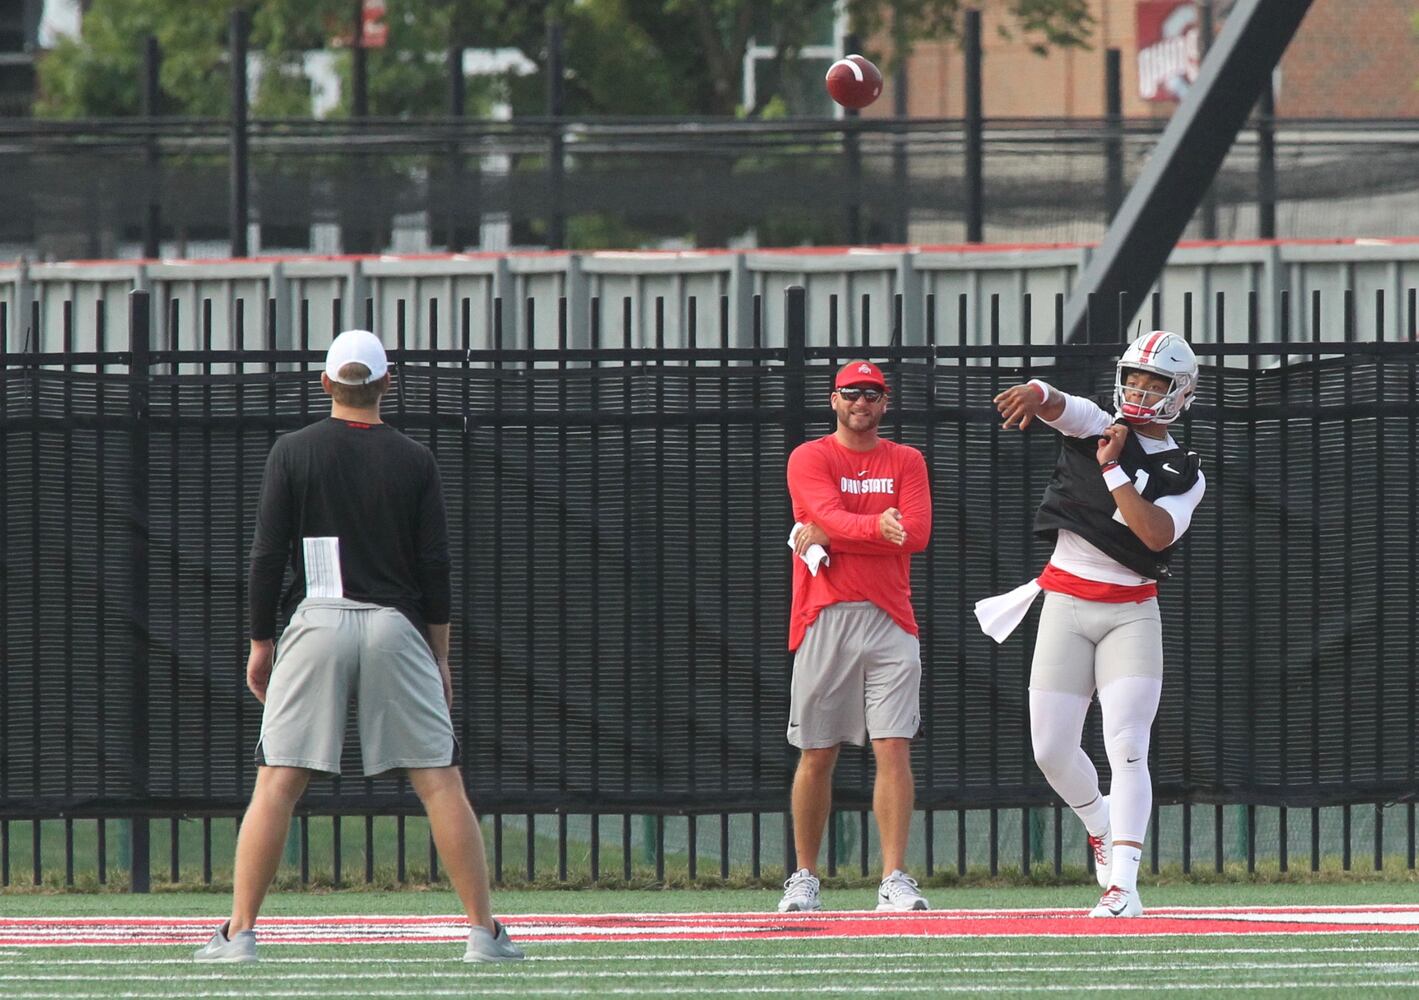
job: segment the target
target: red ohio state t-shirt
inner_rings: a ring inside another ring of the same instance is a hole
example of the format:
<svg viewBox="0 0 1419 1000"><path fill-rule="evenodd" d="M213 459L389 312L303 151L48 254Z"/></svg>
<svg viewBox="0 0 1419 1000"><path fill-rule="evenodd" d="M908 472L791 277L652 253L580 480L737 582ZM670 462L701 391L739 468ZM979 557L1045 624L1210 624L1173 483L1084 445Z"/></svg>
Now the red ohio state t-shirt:
<svg viewBox="0 0 1419 1000"><path fill-rule="evenodd" d="M792 601L788 648L795 651L821 609L837 602L871 601L912 635L919 634L911 601L909 559L912 553L922 551L929 541L932 519L930 489L924 458L917 449L881 439L870 452L851 451L830 435L796 447L788 460L787 479L795 521L819 525L829 536L829 562L813 577L802 559L793 556ZM891 506L900 509L907 539L902 547L883 540L878 525L879 515Z"/></svg>

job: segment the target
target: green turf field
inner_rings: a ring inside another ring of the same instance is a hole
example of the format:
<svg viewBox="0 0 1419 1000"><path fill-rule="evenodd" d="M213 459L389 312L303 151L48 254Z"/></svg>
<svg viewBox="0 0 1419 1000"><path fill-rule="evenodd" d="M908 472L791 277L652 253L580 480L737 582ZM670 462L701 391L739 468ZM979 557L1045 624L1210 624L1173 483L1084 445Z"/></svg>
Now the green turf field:
<svg viewBox="0 0 1419 1000"><path fill-rule="evenodd" d="M1111 993L1307 997L1419 996L1419 932L1387 933L1034 937L951 936L848 939L528 943L529 961L515 965L464 966L459 944L268 945L256 967L195 966L187 946L0 948L0 996L43 998L336 997L825 996L917 997L973 994L1095 996ZM765 889L729 891L678 890L497 892L494 906L501 915L772 911L778 893ZM1419 899L1419 887L1401 882L1232 885L1145 884L1141 887L1146 906L1252 906L1412 904ZM0 895L0 917L139 916L210 915L215 925L229 901L221 894L163 893L148 895ZM457 901L447 891L401 892L275 893L264 912L272 917L350 914L452 914ZM929 895L936 908L1088 907L1097 893L1088 886L936 888ZM873 888L860 885L825 890L825 904L834 910L871 907Z"/></svg>

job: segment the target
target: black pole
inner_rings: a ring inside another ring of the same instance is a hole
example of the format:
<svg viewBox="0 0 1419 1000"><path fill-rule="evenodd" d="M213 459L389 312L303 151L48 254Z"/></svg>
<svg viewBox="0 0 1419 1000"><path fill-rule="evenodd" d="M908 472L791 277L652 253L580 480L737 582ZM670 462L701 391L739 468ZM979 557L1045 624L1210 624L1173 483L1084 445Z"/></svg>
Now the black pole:
<svg viewBox="0 0 1419 1000"><path fill-rule="evenodd" d="M964 51L965 77L964 88L966 234L967 243L983 242L983 140L981 17L979 9L970 9L965 12Z"/></svg>
<svg viewBox="0 0 1419 1000"><path fill-rule="evenodd" d="M1258 107L1258 173L1257 177L1258 195L1258 236L1263 239L1276 239L1276 210L1277 186L1275 152L1275 103L1272 82L1269 78L1262 90Z"/></svg>
<svg viewBox="0 0 1419 1000"><path fill-rule="evenodd" d="M353 0L353 25L351 45L352 62L351 67L351 85L352 89L351 116L357 119L363 119L369 116L368 91L367 52L364 45L363 30L363 0Z"/></svg>
<svg viewBox="0 0 1419 1000"><path fill-rule="evenodd" d="M129 622L131 707L129 712L132 753L130 793L132 803L145 804L149 793L149 686L148 679L150 628L149 579L149 415L148 410L151 333L150 293L134 290L129 297L130 349L130 399L129 462L130 493L128 519L130 591ZM132 849L130 887L133 893L147 893L150 888L150 857L149 820L136 815L130 820Z"/></svg>
<svg viewBox="0 0 1419 1000"><path fill-rule="evenodd" d="M160 113L160 85L159 78L161 57L157 36L147 35L144 46L144 84L142 98L142 115L147 120L146 165L147 200L143 226L143 257L156 260L160 254L160 243L159 239L161 214L160 192L161 188L160 159L157 132L157 119Z"/></svg>
<svg viewBox="0 0 1419 1000"><path fill-rule="evenodd" d="M1200 216L1201 235L1203 239L1216 240L1218 232L1217 202L1214 184L1209 184L1202 198ZM1215 29L1213 0L1200 0L1200 22L1199 26L1201 55L1204 59L1212 46L1215 35Z"/></svg>
<svg viewBox="0 0 1419 1000"><path fill-rule="evenodd" d="M546 90L550 137L548 166L549 198L547 218L547 244L549 249L562 249L565 243L564 170L564 144L561 119L565 111L565 100L563 50L563 26L556 19L547 23L547 43Z"/></svg>
<svg viewBox="0 0 1419 1000"><path fill-rule="evenodd" d="M1106 183L1105 188L1106 220L1111 223L1123 199L1124 181L1123 157L1121 61L1120 49L1110 47L1106 50L1105 83L1106 135L1105 145L1106 159Z"/></svg>
<svg viewBox="0 0 1419 1000"><path fill-rule="evenodd" d="M231 12L229 45L231 72L230 201L229 225L232 258L246 257L249 253L247 232L248 212L248 168L247 145L248 136L247 69L248 13L239 7Z"/></svg>
<svg viewBox="0 0 1419 1000"><path fill-rule="evenodd" d="M459 141L456 135L449 143L448 158L449 183L448 187L447 226L447 251L455 253L463 248L462 228L459 223L462 216L465 195L463 179L463 159ZM449 116L455 120L462 119L465 113L465 80L463 70L464 47L456 42L450 42L447 53Z"/></svg>
<svg viewBox="0 0 1419 1000"><path fill-rule="evenodd" d="M896 241L901 244L909 243L910 208L909 133L906 126L909 112L909 85L905 59L899 46L898 53L900 61L893 74L894 114L897 120L893 143L893 170L896 216Z"/></svg>
<svg viewBox="0 0 1419 1000"><path fill-rule="evenodd" d="M862 179L862 168L859 135L857 129L860 111L854 108L847 108L844 115L847 122L843 140L846 203L845 208L845 236L847 244L858 244L863 241L861 205ZM844 45L848 54L858 53L861 46L859 37L855 34L849 34L844 37Z"/></svg>

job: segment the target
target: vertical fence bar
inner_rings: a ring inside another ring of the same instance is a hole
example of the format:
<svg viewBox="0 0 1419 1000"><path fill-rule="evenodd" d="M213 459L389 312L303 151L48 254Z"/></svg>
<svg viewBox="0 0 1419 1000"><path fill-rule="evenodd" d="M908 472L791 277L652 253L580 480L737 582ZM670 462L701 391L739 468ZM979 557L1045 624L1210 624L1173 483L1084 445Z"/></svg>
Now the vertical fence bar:
<svg viewBox="0 0 1419 1000"><path fill-rule="evenodd" d="M1353 690L1353 629L1344 628L1342 638L1342 780L1347 787L1352 781L1352 756L1351 749ZM1354 441L1353 422L1345 419L1342 423L1342 468L1343 496L1351 497L1354 483L1352 454ZM1341 612L1343 622L1352 622L1353 590L1352 558L1343 560ZM1353 289L1344 290L1342 323L1345 343L1352 346L1356 340L1355 304ZM1352 806L1348 801L1342 805L1342 825L1343 829L1342 870L1350 871L1352 863ZM1346 354L1343 361L1343 399L1352 399L1354 356ZM1354 534L1352 518L1342 518L1342 553L1353 553Z"/></svg>
<svg viewBox="0 0 1419 1000"><path fill-rule="evenodd" d="M31 567L30 594L30 670L31 674L30 707L31 738L30 757L31 791L36 802L41 798L43 777L41 768L42 740L41 696L43 671L40 609L42 605L41 581L43 560L40 491L43 470L41 459L41 433L32 433L30 440L30 473L35 489L30 511L30 563ZM36 429L42 425L42 370L39 359L42 349L42 332L40 303L37 298L31 305L31 319L27 339L32 355L29 374L30 415ZM32 881L35 886L42 884L41 827L38 817L31 820L32 862Z"/></svg>
<svg viewBox="0 0 1419 1000"><path fill-rule="evenodd" d="M74 369L74 320L72 299L63 303L62 323L64 362L63 404L64 426L63 461L64 497L73 497L73 480L73 381L68 377ZM66 620L63 633L65 706L64 711L65 747L73 747L75 732L74 714L73 623ZM72 887L74 882L73 818L64 817L65 862L65 885ZM63 568L63 590L66 604L72 608L74 601L73 544L64 547ZM74 795L74 753L65 753L65 794ZM76 537L72 506L64 504L64 527L66 538Z"/></svg>
<svg viewBox="0 0 1419 1000"><path fill-rule="evenodd" d="M600 815L595 810L600 801L601 760L600 745L602 740L601 715L601 583L600 576L602 530L598 519L593 518L589 528L589 571L590 709L589 716L590 738L590 785L592 806L589 847L590 879L594 886L600 879ZM602 511L600 455L601 446L600 423L593 423L590 429L590 506L593 511ZM601 312L599 295L590 299L589 332L589 346L593 351L601 349ZM602 412L599 377L593 373L589 386L589 408L594 415ZM594 357L589 364L593 370L599 369L601 363Z"/></svg>
<svg viewBox="0 0 1419 1000"><path fill-rule="evenodd" d="M129 292L130 363L129 452L130 490L128 516L128 552L131 593L129 608L130 688L131 707L129 712L132 755L130 793L133 802L145 802L148 795L148 732L149 694L148 675L150 612L149 601L149 390L151 331L151 310L149 293L145 291ZM130 891L143 894L150 890L149 819L135 814L131 819L131 846Z"/></svg>
<svg viewBox="0 0 1419 1000"><path fill-rule="evenodd" d="M658 799L662 799L666 789L666 759L665 732L668 722L668 712L665 667L665 601L666 588L665 545L658 543L654 545L653 577L658 598L654 603L655 638L654 688L655 710L655 785ZM665 304L663 295L654 298L653 324L654 346L654 411L656 418L653 439L653 455L657 467L665 468L665 391L664 378L666 341ZM666 519L665 475L655 475L653 510L657 535L664 539ZM654 824L655 840L654 863L657 883L664 882L663 828L664 816L657 813Z"/></svg>
<svg viewBox="0 0 1419 1000"><path fill-rule="evenodd" d="M786 458L806 440L806 423L805 419L807 363L806 354L806 289L799 284L786 287L784 321L786 352L784 368L784 453ZM786 875L796 870L798 865L792 809L784 813L784 866ZM785 783L791 788L797 756L792 747L786 744L784 753ZM785 690L792 688L793 655L784 655L783 674ZM792 592L792 560L785 562L785 592ZM866 314L867 301L864 296L863 309Z"/></svg>
<svg viewBox="0 0 1419 1000"><path fill-rule="evenodd" d="M180 299L169 299L168 346L174 355L167 372L173 377L168 396L172 423L168 435L168 504L170 531L168 548L169 614L167 665L168 671L170 779L168 792L176 798L181 787L179 762L183 759L180 748L180 671L181 643L179 623L182 619L181 553L182 549L180 486L180 437L177 420L181 405L180 389L176 377L180 370L175 356L181 345L181 320ZM175 884L180 880L180 826L177 816L169 818L169 882Z"/></svg>
<svg viewBox="0 0 1419 1000"><path fill-rule="evenodd" d="M963 292L957 299L957 346L961 349L957 361L957 412L966 413L969 403L966 348L968 341L968 298ZM956 533L956 552L968 551L967 495L969 491L965 463L958 463L956 480L957 510ZM967 812L965 808L957 808L957 874L964 876L967 870ZM965 671L957 670L956 677L957 732L967 733L967 704ZM967 752L965 735L958 742L957 755L958 801L966 799ZM959 622L967 621L966 587L964 580L956 579L957 602L956 617ZM957 454L967 454L967 421L957 420ZM967 663L966 630L962 628L957 631L957 664Z"/></svg>
<svg viewBox="0 0 1419 1000"><path fill-rule="evenodd" d="M1320 741L1313 737L1321 731L1320 693L1321 687L1320 624L1323 608L1321 600L1322 554L1320 531L1321 514L1320 475L1311 476L1311 550L1312 554L1311 599L1309 611L1310 640L1311 735L1311 781L1320 782ZM1321 442L1321 408L1322 391L1320 366L1322 330L1320 289L1313 289L1311 304L1311 352L1312 372L1311 395L1311 468L1318 470L1322 467ZM1310 820L1311 871L1320 870L1320 808L1312 805Z"/></svg>
<svg viewBox="0 0 1419 1000"><path fill-rule="evenodd" d="M235 581L235 597L232 608L235 621L244 621L247 610L246 580L247 574L244 525L245 517L245 476L244 471L245 437L242 431L246 394L241 376L246 369L240 355L245 345L245 300L238 297L233 304L232 323L232 342L238 358L232 367L238 378L233 390L237 426L234 433L233 479L235 486L233 499L235 512L233 519L231 541L234 558L230 569ZM239 743L244 731L246 692L243 671L234 671L229 683L233 690L233 711L236 739ZM238 628L233 636L232 663L245 663L248 652L242 631ZM233 746L236 789L244 789L247 757ZM234 819L234 828L239 833L241 818Z"/></svg>
<svg viewBox="0 0 1419 1000"><path fill-rule="evenodd" d="M201 304L198 339L204 358L199 370L203 376L201 418L202 433L201 464L201 502L204 510L212 510L212 385L209 379L212 373L213 319L212 298L204 297ZM213 732L213 690L211 670L203 670L201 683L202 697L201 717L204 734ZM212 885L212 820L209 815L202 818L202 877L204 885ZM212 531L202 531L202 564L214 567L214 539ZM213 612L212 588L203 586L201 600L203 621L211 623ZM204 760L202 770L202 792L205 799L212 798L212 761ZM212 628L202 630L202 663L211 663L213 657Z"/></svg>
<svg viewBox="0 0 1419 1000"><path fill-rule="evenodd" d="M730 701L729 691L731 654L729 641L731 564L730 557L729 478L730 428L727 416L730 403L730 362L727 355L730 344L730 302L727 294L719 297L719 347L727 354L720 364L719 396L717 412L719 423L719 481L726 491L719 506L719 599L718 702L720 707L719 730L719 756L720 792L727 800L729 791ZM721 880L728 880L730 873L730 814L724 811L720 815L719 842Z"/></svg>
<svg viewBox="0 0 1419 1000"><path fill-rule="evenodd" d="M524 446L524 460L528 478L528 494L525 512L525 559L527 570L527 592L536 593L536 516L535 487L537 478L536 453L536 425L535 362L531 353L535 348L535 299L529 295L525 301L525 329L527 357L524 368L526 427ZM537 660L535 602L528 600L525 613L526 641L526 672L524 716L526 747L524 782L527 789L535 789L536 721L535 703ZM536 815L529 810L525 815L525 871L529 882L536 878Z"/></svg>
<svg viewBox="0 0 1419 1000"><path fill-rule="evenodd" d="M1055 801L1053 807L1053 836L1052 851L1053 873L1056 878L1062 875L1063 839L1062 833L1064 820L1063 805L1055 795ZM1065 302L1063 293L1056 293L1054 298L1053 339L1055 350L1054 360L1056 373L1061 370L1061 357L1065 340L1064 310Z"/></svg>
<svg viewBox="0 0 1419 1000"><path fill-rule="evenodd" d="M1377 694L1375 732L1384 733L1384 717L1386 656L1386 556L1385 505L1382 500L1376 506L1374 537L1376 541L1375 605L1378 610L1374 662L1376 674L1374 687ZM1383 405L1386 397L1384 339L1385 327L1384 290L1375 289L1376 395ZM1374 473L1377 497L1386 497L1384 411L1382 407L1375 419L1375 456ZM1373 863L1375 872L1383 870L1384 804L1376 803L1374 807L1373 850ZM1386 757L1384 739L1376 739L1374 767L1374 780L1383 781Z"/></svg>
<svg viewBox="0 0 1419 1000"><path fill-rule="evenodd" d="M621 582L623 598L622 615L622 757L623 791L629 794L632 790L634 728L629 695L633 688L634 640L633 617L633 509L635 505L633 494L633 459L634 382L630 354L633 341L633 322L632 299L627 295L622 301L622 346L627 355L623 358L622 489L623 493ZM631 814L622 814L622 856L623 878L628 882L632 876Z"/></svg>
<svg viewBox="0 0 1419 1000"><path fill-rule="evenodd" d="M924 409L925 430L924 437L924 457L929 476L936 462L935 440L938 425L936 391L937 367L937 330L935 293L927 293L924 302L924 337L927 348ZM925 601L924 614L926 627L922 663L933 663L935 654L936 600ZM934 874L935 863L934 840L934 809L926 808L923 818L924 829L925 871L928 878ZM924 754L924 782L927 789L934 791L937 787L934 754ZM925 705L935 705L936 679L934 670L924 670ZM927 594L936 594L935 559L926 558L923 567Z"/></svg>
<svg viewBox="0 0 1419 1000"><path fill-rule="evenodd" d="M700 737L697 662L699 628L695 585L697 580L698 490L696 471L698 462L696 373L697 325L697 298L691 294L686 302L685 343L690 352L686 392L686 406L689 414L687 427L686 494L687 508L685 562L685 583L687 598L685 631L687 636L686 667L686 702L689 707L687 722L689 749L687 764L687 785L692 790L699 791L697 762L700 751ZM697 875L697 826L695 813L688 813L687 818L688 879L693 883Z"/></svg>
<svg viewBox="0 0 1419 1000"><path fill-rule="evenodd" d="M1001 687L999 643L988 643L990 678L987 718L992 801L997 801L1001 764L1000 691ZM1001 339L999 294L991 293L989 300L989 319L988 334L991 351L989 383L989 398L993 399L999 391L1000 353ZM989 847L989 871L992 878L999 872L999 810L993 804L989 811L990 838ZM990 538L999 538L999 518L998 477L992 477L987 531ZM989 593L999 593L999 545L990 545L988 559ZM989 450L991 468L998 468L1000 461L1000 444L999 421L990 421Z"/></svg>
<svg viewBox="0 0 1419 1000"><path fill-rule="evenodd" d="M1250 627L1244 629L1247 655L1246 694L1247 718L1254 719L1258 714L1257 681L1258 650L1257 645L1258 600L1257 561L1257 505L1255 501L1245 504L1246 547L1247 557L1246 620ZM1252 349L1247 358L1247 398L1246 443L1247 469L1257 470L1257 375L1260 359L1256 350L1260 343L1259 303L1256 290L1248 292L1247 307L1247 342ZM1256 811L1254 803L1248 803L1246 809L1245 854L1248 873L1256 871ZM1246 729L1248 773L1257 774L1256 726L1248 725ZM1219 677L1223 673L1220 662L1218 668ZM1219 608L1223 605L1219 595Z"/></svg>
<svg viewBox="0 0 1419 1000"><path fill-rule="evenodd" d="M762 723L762 684L763 666L761 652L762 603L755 590L750 612L751 636L752 697L751 758L753 763L752 793L757 802L762 790L763 773L761 737ZM752 402L755 415L751 440L751 468L759 469L762 446L762 377L754 376ZM762 816L756 811L751 817L751 868L753 879L759 879L762 867ZM763 307L762 294L756 293L752 298L751 326L752 332L752 345L756 352L764 347ZM752 546L750 579L756 582L761 579L761 545ZM760 476L750 476L750 509L760 510Z"/></svg>
<svg viewBox="0 0 1419 1000"><path fill-rule="evenodd" d="M503 565L504 555L502 520L505 505L503 494L504 462L504 430L502 420L493 424L492 471L493 510L492 539L493 566ZM492 306L492 342L494 350L492 396L493 413L504 413L503 375L505 339L503 300L495 296ZM492 720L494 732L503 732L503 707L504 675L503 643L495 634L492 649ZM500 811L492 816L494 881L503 883L503 819ZM503 791L504 741L495 739L492 750L494 796L501 801ZM504 588L502 574L492 574L492 621L502 621Z"/></svg>
<svg viewBox="0 0 1419 1000"><path fill-rule="evenodd" d="M1192 764L1192 672L1184 670L1183 674L1182 721L1182 767L1184 788L1193 788ZM1182 868L1185 875L1191 872L1192 826L1191 800L1186 798L1182 804ZM1191 620L1192 599L1190 546L1184 546L1182 551L1183 561L1183 606L1184 620ZM1183 298L1183 320L1184 340L1193 343L1193 301L1191 292L1185 292ZM1190 663L1192 629L1184 628L1182 632L1183 662ZM1185 436L1190 445L1190 423L1185 427Z"/></svg>
<svg viewBox="0 0 1419 1000"><path fill-rule="evenodd" d="M407 855L406 816L402 812L395 817L396 837L396 880L401 886L407 882Z"/></svg>
<svg viewBox="0 0 1419 1000"><path fill-rule="evenodd" d="M1278 608L1289 608L1289 574L1283 568L1290 565L1289 526L1290 494L1289 460L1290 392L1290 356L1285 350L1291 338L1291 302L1289 288L1280 291L1278 314L1278 331L1281 344L1279 393L1281 417L1278 422L1280 461L1278 465L1278 500L1276 504L1278 523L1278 559L1283 571L1278 574ZM1289 628L1278 628L1277 648L1279 681L1279 771L1282 803L1278 809L1278 869L1284 873L1289 869L1288 818L1286 802L1290 781L1290 760L1288 748L1290 698Z"/></svg>
<svg viewBox="0 0 1419 1000"><path fill-rule="evenodd" d="M1216 600L1214 656L1217 667L1214 673L1214 692L1216 717L1214 733L1214 786L1219 790L1226 785L1225 760L1225 698L1223 665L1226 661L1225 646L1225 561L1222 555L1226 550L1224 531L1227 522L1224 481L1225 463L1224 437L1227 363L1225 355L1219 354L1217 369L1217 400L1215 442L1218 459L1214 464L1217 491L1215 541L1218 556L1213 565ZM1214 805L1214 868L1218 873L1224 869L1224 806L1219 802ZM1220 351L1226 339L1224 293L1218 291L1215 296L1215 338Z"/></svg>
<svg viewBox="0 0 1419 1000"><path fill-rule="evenodd" d="M569 736L568 647L569 590L567 586L567 554L570 547L568 535L568 518L564 515L558 518L557 639L558 704L557 715L559 745L558 758L558 791L565 796L569 790L568 759ZM567 379L568 319L566 296L558 298L557 329L558 359L558 414L568 413ZM557 426L558 486L557 495L561 504L566 504L569 457L567 424L560 420ZM559 882L567 881L567 813L559 809L557 819L557 868Z"/></svg>

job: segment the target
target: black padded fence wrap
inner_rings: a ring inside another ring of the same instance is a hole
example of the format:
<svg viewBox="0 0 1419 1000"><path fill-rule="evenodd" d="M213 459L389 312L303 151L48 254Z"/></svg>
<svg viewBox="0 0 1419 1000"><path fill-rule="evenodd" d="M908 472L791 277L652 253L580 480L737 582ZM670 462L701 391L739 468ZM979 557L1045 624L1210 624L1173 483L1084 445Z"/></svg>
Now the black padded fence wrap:
<svg viewBox="0 0 1419 1000"><path fill-rule="evenodd" d="M721 813L783 810L793 758L783 740L789 674L786 449L799 416L808 439L828 432L830 374L855 348L811 351L758 348L665 360L652 348L573 364L555 354L479 359L448 350L402 361L388 421L435 451L449 509L454 572L455 719L473 801L485 813ZM326 401L296 352L252 352L251 371L215 375L198 352L155 354L148 372L125 370L124 357L4 358L0 454L0 817L237 814L249 795L261 710L244 688L246 562L263 462L275 436L323 416ZM1415 607L1416 354L1413 343L1345 344L1261 368L1204 343L1200 397L1173 433L1202 456L1208 491L1161 593L1167 675L1151 753L1159 802L1320 805L1401 799L1415 788ZM1026 691L1035 613L1000 647L979 632L970 607L1037 574L1049 552L1028 528L1057 449L1051 430L1000 431L991 396L1026 376L1055 377L1055 363L1100 370L1092 391L1107 394L1112 362L1088 344L1022 370L1019 346L965 351L945 346L868 349L887 365L893 396L883 432L927 453L936 521L929 550L913 560L913 599L923 628L925 733L914 745L919 808L1017 807L1054 801L1029 752ZM312 812L405 810L414 802L397 778L360 779L354 740L348 741L343 783L315 782L304 805ZM869 805L870 757L843 754L836 804L847 809ZM147 629L147 727L134 729L134 622ZM134 619L131 532L147 524L147 620ZM132 467L133 435L145 436L148 468ZM146 411L129 406L139 382L149 390ZM1091 713L1086 745L1099 751L1097 712Z"/></svg>

